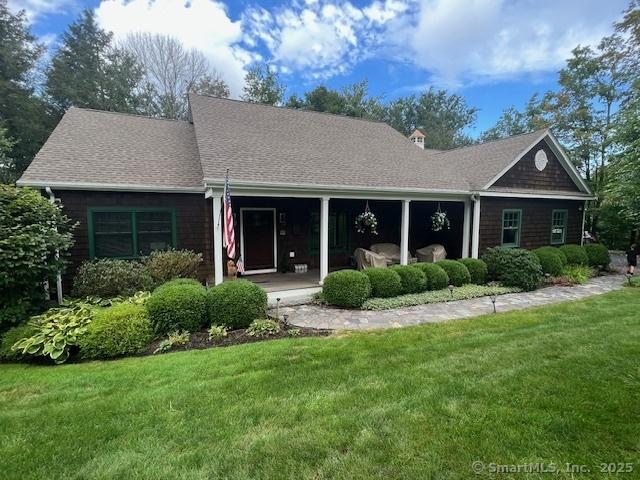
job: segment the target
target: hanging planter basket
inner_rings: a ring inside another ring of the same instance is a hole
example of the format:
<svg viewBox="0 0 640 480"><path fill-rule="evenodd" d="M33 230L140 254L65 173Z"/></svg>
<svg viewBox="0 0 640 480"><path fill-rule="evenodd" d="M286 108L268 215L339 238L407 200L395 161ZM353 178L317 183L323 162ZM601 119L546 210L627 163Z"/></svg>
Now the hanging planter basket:
<svg viewBox="0 0 640 480"><path fill-rule="evenodd" d="M359 233L370 233L374 235L378 235L377 227L378 223L376 216L370 210L368 200L365 207L365 211L357 216L355 222L356 231Z"/></svg>
<svg viewBox="0 0 640 480"><path fill-rule="evenodd" d="M432 231L437 232L444 230L450 230L450 222L446 211L442 211L439 202L437 211L431 216Z"/></svg>

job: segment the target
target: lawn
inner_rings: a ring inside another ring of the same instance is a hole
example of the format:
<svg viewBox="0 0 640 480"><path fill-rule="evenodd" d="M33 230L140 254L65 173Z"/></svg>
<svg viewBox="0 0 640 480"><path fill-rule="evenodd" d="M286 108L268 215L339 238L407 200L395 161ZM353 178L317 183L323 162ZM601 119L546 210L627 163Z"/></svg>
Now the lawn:
<svg viewBox="0 0 640 480"><path fill-rule="evenodd" d="M433 325L365 333L337 334L328 338L287 339L207 350L52 367L0 365L0 477L9 479L98 478L192 479L219 478L274 479L376 478L463 479L474 478L470 465L475 461L504 464L554 463L563 469L566 462L586 465L592 472L573 476L561 472L553 478L602 478L600 463L635 462L635 472L618 474L618 478L639 478L640 470L640 293L633 288L584 301ZM550 474L512 474L500 478L550 478Z"/></svg>

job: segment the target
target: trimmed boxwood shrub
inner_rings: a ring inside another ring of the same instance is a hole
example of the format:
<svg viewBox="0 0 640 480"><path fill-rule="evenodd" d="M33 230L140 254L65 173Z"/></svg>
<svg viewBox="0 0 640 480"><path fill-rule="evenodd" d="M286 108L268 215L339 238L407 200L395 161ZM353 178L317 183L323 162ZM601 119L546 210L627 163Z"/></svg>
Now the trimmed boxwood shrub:
<svg viewBox="0 0 640 480"><path fill-rule="evenodd" d="M363 270L369 279L371 286L371 297L384 298L397 296L401 294L403 289L401 279L398 273L392 269L381 267L376 268L370 268Z"/></svg>
<svg viewBox="0 0 640 480"><path fill-rule="evenodd" d="M80 355L84 358L107 358L130 354L134 354L144 350L153 338L153 331L146 308L141 304L121 303L110 307L96 310L92 320L85 333L79 339Z"/></svg>
<svg viewBox="0 0 640 480"><path fill-rule="evenodd" d="M19 361L24 359L26 357L19 351L13 351L12 346L17 342L23 339L35 335L37 329L33 326L27 323L24 323L8 330L4 333L0 342L0 360L7 361Z"/></svg>
<svg viewBox="0 0 640 480"><path fill-rule="evenodd" d="M104 298L111 298L120 296L125 297L131 296L140 291L152 289L153 281L144 265L138 261L114 259L97 259L83 262L78 270L73 282L72 296L78 298L90 296L96 296Z"/></svg>
<svg viewBox="0 0 640 480"><path fill-rule="evenodd" d="M560 259L563 267L567 265L568 263L567 257L565 253L559 248L555 247L541 247L543 248L547 248L552 249L556 252Z"/></svg>
<svg viewBox="0 0 640 480"><path fill-rule="evenodd" d="M340 270L327 275L323 283L323 297L329 304L342 307L357 308L361 306L366 299L370 297L371 293L371 284L368 276L361 272L353 270Z"/></svg>
<svg viewBox="0 0 640 480"><path fill-rule="evenodd" d="M560 247L560 251L564 253L567 259L567 265L588 265L589 260L586 251L580 245L568 244Z"/></svg>
<svg viewBox="0 0 640 480"><path fill-rule="evenodd" d="M534 253L524 249L500 247L489 248L482 258L487 264L489 279L502 282L505 286L514 287L524 290L533 290L539 287L543 277L542 267L538 258Z"/></svg>
<svg viewBox="0 0 640 480"><path fill-rule="evenodd" d="M480 259L468 258L465 258L458 260L461 263L466 266L470 274L471 283L481 285L485 284L487 279L487 267L485 262Z"/></svg>
<svg viewBox="0 0 640 480"><path fill-rule="evenodd" d="M471 282L471 276L469 271L466 266L458 261L454 260L443 260L436 262L436 266L437 265L444 269L449 277L449 283L457 287L467 284Z"/></svg>
<svg viewBox="0 0 640 480"><path fill-rule="evenodd" d="M174 286L179 285L188 285L203 286L200 282L194 279L188 278L177 278L164 283L158 287L153 291L155 292L160 289Z"/></svg>
<svg viewBox="0 0 640 480"><path fill-rule="evenodd" d="M190 250L157 250L150 253L142 262L153 279L156 285L158 285L176 278L196 278L198 268L203 261L203 257L201 253L196 253Z"/></svg>
<svg viewBox="0 0 640 480"><path fill-rule="evenodd" d="M558 254L559 250L553 247L542 247L532 251L538 257L544 274L548 274L552 276L557 276L561 274L563 266L561 258Z"/></svg>
<svg viewBox="0 0 640 480"><path fill-rule="evenodd" d="M611 261L609 252L607 247L601 244L587 244L583 247L587 255L588 259L588 265L592 267L598 268L607 269Z"/></svg>
<svg viewBox="0 0 640 480"><path fill-rule="evenodd" d="M402 293L406 294L411 293L418 293L426 290L427 283L426 282L426 277L423 271L413 265L395 265L389 268L400 276L402 287Z"/></svg>
<svg viewBox="0 0 640 480"><path fill-rule="evenodd" d="M449 284L449 277L446 271L441 267L433 263L416 263L414 267L420 268L425 273L427 284L427 290L440 290L446 288Z"/></svg>
<svg viewBox="0 0 640 480"><path fill-rule="evenodd" d="M163 285L156 289L146 303L152 327L157 334L165 334L172 331L183 330L191 332L198 329L207 323L207 293L205 288L201 285L185 283L176 283L169 285Z"/></svg>
<svg viewBox="0 0 640 480"><path fill-rule="evenodd" d="M267 302L267 295L266 291L254 283L243 279L236 279L216 286L208 291L207 297L210 323L214 325L223 325L232 329L247 328L253 320L266 318Z"/></svg>

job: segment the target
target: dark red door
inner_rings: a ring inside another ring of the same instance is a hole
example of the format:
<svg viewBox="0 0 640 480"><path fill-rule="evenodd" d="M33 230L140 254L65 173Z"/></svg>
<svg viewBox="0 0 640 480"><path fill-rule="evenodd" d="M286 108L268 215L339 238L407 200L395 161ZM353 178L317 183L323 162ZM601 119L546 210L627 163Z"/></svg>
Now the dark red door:
<svg viewBox="0 0 640 480"><path fill-rule="evenodd" d="M254 270L273 269L275 264L274 249L274 210L242 210L243 230L244 260L245 270Z"/></svg>

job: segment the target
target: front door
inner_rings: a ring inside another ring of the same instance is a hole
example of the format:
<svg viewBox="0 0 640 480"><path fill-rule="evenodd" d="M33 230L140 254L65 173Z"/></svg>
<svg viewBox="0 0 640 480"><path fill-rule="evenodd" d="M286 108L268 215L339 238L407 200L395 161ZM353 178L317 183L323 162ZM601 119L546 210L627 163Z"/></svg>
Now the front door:
<svg viewBox="0 0 640 480"><path fill-rule="evenodd" d="M277 271L276 266L275 223L275 209L261 209L241 208L242 253L245 267L245 273L264 273Z"/></svg>

